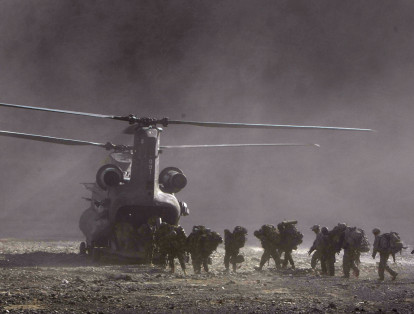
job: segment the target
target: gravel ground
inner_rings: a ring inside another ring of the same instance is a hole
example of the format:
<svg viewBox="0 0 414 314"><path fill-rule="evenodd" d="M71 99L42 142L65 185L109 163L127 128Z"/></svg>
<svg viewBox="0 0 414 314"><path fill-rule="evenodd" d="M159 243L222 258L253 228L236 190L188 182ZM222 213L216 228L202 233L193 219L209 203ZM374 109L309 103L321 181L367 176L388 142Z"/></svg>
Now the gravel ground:
<svg viewBox="0 0 414 314"><path fill-rule="evenodd" d="M321 276L310 269L310 259L303 248L293 253L297 269L276 271L272 262L261 273L254 270L259 261L262 249L251 247L243 249L246 261L241 266L236 274L224 272L223 259L224 251L221 247L214 255L210 274L194 275L190 265L185 277L177 263L178 272L174 274L155 266L120 263L105 257L98 264L94 264L86 257L78 255L79 242L69 241L43 241L39 242L8 239L1 239L0 244L0 312L7 313L142 313L189 312L304 313L336 313L341 312L352 313L414 313L414 255L409 254L408 250L398 256L396 265L392 261L389 265L399 273L396 281L392 281L388 276L384 282L378 282L376 270L378 260L372 260L369 253L362 256L361 273L359 278L343 279L341 269L341 255L337 256L336 277Z"/></svg>

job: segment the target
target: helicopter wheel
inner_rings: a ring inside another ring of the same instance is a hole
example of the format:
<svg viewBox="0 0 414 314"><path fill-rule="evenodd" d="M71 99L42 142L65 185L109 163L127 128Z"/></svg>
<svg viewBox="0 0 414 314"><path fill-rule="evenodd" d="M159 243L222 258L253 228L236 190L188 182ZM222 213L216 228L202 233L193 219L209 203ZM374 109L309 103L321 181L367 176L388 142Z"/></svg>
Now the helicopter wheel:
<svg viewBox="0 0 414 314"><path fill-rule="evenodd" d="M86 244L85 242L81 242L79 248L79 254L82 255L86 255L87 253Z"/></svg>

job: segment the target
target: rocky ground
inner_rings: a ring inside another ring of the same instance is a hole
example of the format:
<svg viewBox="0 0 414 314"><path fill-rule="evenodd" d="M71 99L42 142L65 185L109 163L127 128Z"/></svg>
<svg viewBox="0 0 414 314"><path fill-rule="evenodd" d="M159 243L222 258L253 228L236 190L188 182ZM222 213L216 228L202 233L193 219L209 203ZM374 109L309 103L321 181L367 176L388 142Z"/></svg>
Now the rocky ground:
<svg viewBox="0 0 414 314"><path fill-rule="evenodd" d="M258 264L262 250L251 247L243 250L246 260L236 274L226 274L222 263L224 251L220 249L213 255L213 263L210 274L194 275L190 265L186 277L179 268L176 274L171 274L166 270L153 266L115 263L108 258L103 258L99 264L94 264L86 257L78 255L79 242L67 241L45 241L39 242L4 239L0 241L0 312L7 313L124 313L203 312L238 312L257 313L266 312L289 313L328 313L349 312L360 313L365 312L414 313L414 256L407 250L397 258L397 263L390 266L400 273L396 281L392 281L388 276L384 282L377 282L376 263L369 254L362 256L361 273L360 278L341 279L341 256L338 257L336 278L320 276L310 269L310 260L305 249L294 252L297 269L276 271L272 263L261 272L254 271L254 266Z"/></svg>

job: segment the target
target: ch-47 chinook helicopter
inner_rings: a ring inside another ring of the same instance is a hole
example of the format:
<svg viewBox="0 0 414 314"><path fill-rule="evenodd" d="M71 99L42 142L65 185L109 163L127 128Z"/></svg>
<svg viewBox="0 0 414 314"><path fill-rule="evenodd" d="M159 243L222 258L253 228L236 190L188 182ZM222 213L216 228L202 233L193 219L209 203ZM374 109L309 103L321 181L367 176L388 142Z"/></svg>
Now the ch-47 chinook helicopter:
<svg viewBox="0 0 414 314"><path fill-rule="evenodd" d="M160 172L159 163L159 158L161 150L180 148L206 148L260 146L318 146L317 144L295 143L237 144L160 146L161 129L170 125L189 125L202 127L225 128L284 129L290 128L359 131L373 131L368 129L314 126L209 122L202 122L147 118L140 118L133 115L117 116L8 104L1 103L0 106L31 110L43 111L125 121L131 125L124 132L133 135L134 139L132 146L118 145L110 143L99 143L86 141L7 131L0 131L0 135L66 145L88 145L101 147L112 151L110 158L111 162L101 167L97 172L95 183L84 184L87 189L91 191L90 206L80 217L79 225L87 241L80 244L80 252L89 254L96 259L102 251L139 259L143 257L143 244L137 236L138 228L152 218L160 219L164 222L171 224L178 224L180 217L190 214L186 203L179 201L175 194L185 187L188 181L180 169L173 167L167 167Z"/></svg>

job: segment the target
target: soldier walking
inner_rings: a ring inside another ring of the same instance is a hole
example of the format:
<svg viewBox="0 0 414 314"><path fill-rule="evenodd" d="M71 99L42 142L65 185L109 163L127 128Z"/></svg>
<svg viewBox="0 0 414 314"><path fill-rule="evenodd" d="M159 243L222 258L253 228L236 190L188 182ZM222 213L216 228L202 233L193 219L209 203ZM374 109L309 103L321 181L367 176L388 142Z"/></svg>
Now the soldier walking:
<svg viewBox="0 0 414 314"><path fill-rule="evenodd" d="M158 249L165 266L165 261L167 260L170 267L171 274L175 272L175 266L174 259L177 258L185 275L186 273L185 257L186 239L186 235L184 230L181 226L177 226L166 224L168 223L163 222L155 233L155 239Z"/></svg>
<svg viewBox="0 0 414 314"><path fill-rule="evenodd" d="M327 227L322 227L321 232L320 245L318 249L320 251L321 263L321 274L326 275L334 276L335 272L335 266L334 268L335 260L335 246L333 241L330 236L329 231Z"/></svg>
<svg viewBox="0 0 414 314"><path fill-rule="evenodd" d="M237 225L231 233L228 229L224 229L224 241L225 249L224 264L227 272L229 271L230 263L232 264L233 271L236 272L238 262L239 264L243 257L242 255L239 255L240 249L245 245L247 233L247 229Z"/></svg>
<svg viewBox="0 0 414 314"><path fill-rule="evenodd" d="M276 268L279 269L280 267L280 256L278 251L278 247L280 244L280 235L277 229L273 225L265 224L258 230L254 231L254 236L258 238L261 242L262 247L264 251L262 255L259 267L255 268L260 271L261 271L265 263L272 257L275 263Z"/></svg>
<svg viewBox="0 0 414 314"><path fill-rule="evenodd" d="M374 260L378 252L380 255L380 260L378 270L379 280L382 281L384 280L384 276L385 270L392 276L392 280L395 280L398 274L398 273L391 269L388 265L388 260L391 253L387 247L389 247L389 239L387 239L386 234L380 235L380 231L378 228L374 228L372 231L375 237L372 256Z"/></svg>
<svg viewBox="0 0 414 314"><path fill-rule="evenodd" d="M321 259L321 254L320 250L317 249L320 243L322 234L321 234L319 225L315 225L311 227L311 229L316 235L316 237L311 247L308 252L308 255L311 255L313 251L315 251L312 256L311 261L311 268L315 270L317 264Z"/></svg>
<svg viewBox="0 0 414 314"><path fill-rule="evenodd" d="M296 229L297 220L291 221L285 221L277 225L281 239L279 249L280 252L284 252L284 257L282 265L283 269L287 267L288 263L291 265L292 269L295 269L295 266L292 255L292 251L297 249L297 246L302 243L303 234Z"/></svg>
<svg viewBox="0 0 414 314"><path fill-rule="evenodd" d="M213 232L205 227L200 225L201 226L194 226L192 232L187 239L187 249L191 256L194 273L199 274L201 273L201 265L207 273L210 271L208 266L211 262L211 255L217 248L219 244L223 242L222 238L217 232Z"/></svg>

